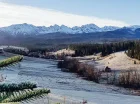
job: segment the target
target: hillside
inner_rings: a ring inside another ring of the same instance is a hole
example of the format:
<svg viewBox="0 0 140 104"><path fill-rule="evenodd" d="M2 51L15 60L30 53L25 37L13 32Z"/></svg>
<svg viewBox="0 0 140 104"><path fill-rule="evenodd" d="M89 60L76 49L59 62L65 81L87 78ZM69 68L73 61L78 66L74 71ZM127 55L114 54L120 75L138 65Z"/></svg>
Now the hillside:
<svg viewBox="0 0 140 104"><path fill-rule="evenodd" d="M135 69L139 70L140 68L140 61L129 57L124 53L126 52L116 52L118 53L114 53L102 58L101 60L97 61L96 61L99 65L103 65L105 68L107 66L114 70L122 70ZM134 64L134 61L136 61L136 64Z"/></svg>
<svg viewBox="0 0 140 104"><path fill-rule="evenodd" d="M11 45L30 46L52 46L52 45L57 47L59 45L77 43L95 43L106 42L110 41L111 42L124 40L139 39L140 37L140 31L139 26L135 26L119 28L115 27L108 27L106 26L102 28L100 28L93 24L84 25L80 27L75 27L71 28L64 26L60 26L56 25L48 27L44 27L42 26L40 27L27 24L16 24L18 25L14 25L6 27L0 28L0 44L5 45Z"/></svg>

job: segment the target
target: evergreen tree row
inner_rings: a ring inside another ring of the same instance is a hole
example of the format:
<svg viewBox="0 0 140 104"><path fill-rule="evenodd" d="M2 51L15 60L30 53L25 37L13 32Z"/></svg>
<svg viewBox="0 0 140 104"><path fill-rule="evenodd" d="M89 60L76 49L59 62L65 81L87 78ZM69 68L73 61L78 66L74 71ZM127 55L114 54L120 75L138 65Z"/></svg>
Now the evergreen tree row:
<svg viewBox="0 0 140 104"><path fill-rule="evenodd" d="M112 53L126 50L131 49L133 46L134 48L135 41L124 41L122 42L111 43L99 44L73 44L69 46L70 49L75 50L75 55L73 56L79 56L92 55L98 53L102 52L101 53L101 55L104 56L108 55Z"/></svg>
<svg viewBox="0 0 140 104"><path fill-rule="evenodd" d="M126 52L129 57L138 59L139 61L140 59L140 41L136 41L138 42L135 42L133 47L129 47L127 52Z"/></svg>

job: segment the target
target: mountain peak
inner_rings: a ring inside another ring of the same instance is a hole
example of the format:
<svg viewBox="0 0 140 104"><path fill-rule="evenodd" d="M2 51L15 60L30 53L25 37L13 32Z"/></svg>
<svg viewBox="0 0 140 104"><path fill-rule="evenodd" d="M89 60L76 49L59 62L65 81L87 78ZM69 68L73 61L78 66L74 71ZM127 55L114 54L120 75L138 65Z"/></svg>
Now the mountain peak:
<svg viewBox="0 0 140 104"><path fill-rule="evenodd" d="M52 26L47 27L43 26L35 26L31 24L24 23L22 24L17 24L6 27L0 28L0 30L8 33L12 35L20 35L18 34L22 35L20 34L29 35L33 35L31 34L37 35L41 34L54 33L60 32L61 33L74 34L89 33L99 32L108 31L113 31L119 29L119 27L111 26L105 26L102 28L101 28L94 24L90 24L82 25L81 27L79 26L75 26L71 28L64 25L59 26L59 25L56 24ZM131 27L136 29L139 26L135 26Z"/></svg>

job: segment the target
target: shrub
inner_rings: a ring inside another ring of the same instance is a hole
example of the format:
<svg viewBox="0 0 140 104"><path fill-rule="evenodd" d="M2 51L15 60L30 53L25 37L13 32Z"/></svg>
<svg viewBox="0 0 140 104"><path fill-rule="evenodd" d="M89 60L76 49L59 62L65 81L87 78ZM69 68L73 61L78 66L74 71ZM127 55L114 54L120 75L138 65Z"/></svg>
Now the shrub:
<svg viewBox="0 0 140 104"><path fill-rule="evenodd" d="M101 73L100 70L99 72L97 68L96 70L94 66L86 65L85 66L85 72L86 70L88 80L95 81L93 82L99 83L100 77L101 77Z"/></svg>
<svg viewBox="0 0 140 104"><path fill-rule="evenodd" d="M137 64L135 60L134 63L135 64Z"/></svg>
<svg viewBox="0 0 140 104"><path fill-rule="evenodd" d="M78 68L78 64L79 64L78 60L74 59L64 59L64 61L59 61L57 65L59 69L60 68L64 68L69 69L69 72L77 72Z"/></svg>
<svg viewBox="0 0 140 104"><path fill-rule="evenodd" d="M98 84L100 79L101 73L101 72L95 68L95 67L84 63L80 63L77 59L66 59L63 61L58 62L58 68L64 68L69 70L69 72L73 72L78 74L83 77L84 77L88 80L97 82ZM64 71L63 69L62 71Z"/></svg>
<svg viewBox="0 0 140 104"><path fill-rule="evenodd" d="M136 70L128 70L130 71L122 72L121 72L118 78L118 85L123 87L128 88L140 89L140 72Z"/></svg>
<svg viewBox="0 0 140 104"><path fill-rule="evenodd" d="M111 72L111 68L108 67L108 65L105 69L105 72Z"/></svg>

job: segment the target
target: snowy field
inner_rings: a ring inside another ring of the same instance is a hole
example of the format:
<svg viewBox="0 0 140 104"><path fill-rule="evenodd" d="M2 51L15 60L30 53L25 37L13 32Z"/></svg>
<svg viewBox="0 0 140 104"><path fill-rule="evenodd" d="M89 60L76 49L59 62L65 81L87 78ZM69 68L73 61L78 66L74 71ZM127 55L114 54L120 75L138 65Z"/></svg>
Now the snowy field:
<svg viewBox="0 0 140 104"><path fill-rule="evenodd" d="M100 64L99 65L109 66L111 69L116 70L124 70L135 69L140 70L140 61L136 59L131 58L126 55L124 51L120 52L118 52L114 53L102 58L103 59L96 62ZM137 64L134 64L134 60L136 63Z"/></svg>

